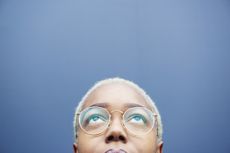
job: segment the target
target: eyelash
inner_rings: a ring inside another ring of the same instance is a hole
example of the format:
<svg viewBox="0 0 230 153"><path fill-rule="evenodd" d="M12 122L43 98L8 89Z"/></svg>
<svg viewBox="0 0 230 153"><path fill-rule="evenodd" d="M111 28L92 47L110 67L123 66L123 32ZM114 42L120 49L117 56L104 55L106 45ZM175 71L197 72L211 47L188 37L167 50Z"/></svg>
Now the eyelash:
<svg viewBox="0 0 230 153"><path fill-rule="evenodd" d="M106 119L104 117L98 114L94 114L90 116L89 116L87 120L85 121L88 123L95 117L97 117L104 121Z"/></svg>
<svg viewBox="0 0 230 153"><path fill-rule="evenodd" d="M136 114L131 114L133 115L129 117L129 120L134 119L135 117L139 117L144 121L142 122L146 123L146 119L142 116L144 115Z"/></svg>

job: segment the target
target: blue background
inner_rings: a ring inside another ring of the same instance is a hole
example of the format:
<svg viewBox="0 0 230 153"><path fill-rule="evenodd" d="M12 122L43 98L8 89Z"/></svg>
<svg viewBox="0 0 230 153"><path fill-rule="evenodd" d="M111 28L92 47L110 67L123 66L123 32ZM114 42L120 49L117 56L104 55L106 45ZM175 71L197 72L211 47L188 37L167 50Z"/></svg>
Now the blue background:
<svg viewBox="0 0 230 153"><path fill-rule="evenodd" d="M75 106L88 89L95 81L114 76L120 76L134 81L146 90L156 102L162 115L164 126L164 153L212 153L217 152L230 153L230 122L229 118L230 96L230 0L159 0L155 1L149 0L41 0L37 1L25 0L0 0L0 153L63 153L72 152L73 134L72 122Z"/></svg>

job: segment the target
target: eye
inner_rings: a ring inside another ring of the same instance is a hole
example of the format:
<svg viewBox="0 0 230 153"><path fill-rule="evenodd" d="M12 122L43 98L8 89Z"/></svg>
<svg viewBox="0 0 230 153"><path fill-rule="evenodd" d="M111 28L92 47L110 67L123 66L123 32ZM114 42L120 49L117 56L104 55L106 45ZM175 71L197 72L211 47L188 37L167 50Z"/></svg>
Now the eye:
<svg viewBox="0 0 230 153"><path fill-rule="evenodd" d="M132 115L128 118L128 122L134 123L143 124L147 121L146 120L144 116L140 114L134 114Z"/></svg>
<svg viewBox="0 0 230 153"><path fill-rule="evenodd" d="M94 124L99 123L106 122L106 118L103 116L98 114L94 114L90 116L87 118L87 123L90 124Z"/></svg>

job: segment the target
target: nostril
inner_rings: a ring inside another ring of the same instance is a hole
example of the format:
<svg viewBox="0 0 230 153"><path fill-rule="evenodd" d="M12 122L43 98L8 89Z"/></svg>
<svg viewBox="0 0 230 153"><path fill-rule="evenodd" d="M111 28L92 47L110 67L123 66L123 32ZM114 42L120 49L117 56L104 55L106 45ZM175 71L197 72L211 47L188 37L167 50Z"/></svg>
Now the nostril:
<svg viewBox="0 0 230 153"><path fill-rule="evenodd" d="M126 141L125 137L121 135L120 137L119 135L119 140L120 140L125 143Z"/></svg>
<svg viewBox="0 0 230 153"><path fill-rule="evenodd" d="M111 134L111 136L107 137L106 141L107 140L106 142L109 142L114 140L114 138Z"/></svg>
<svg viewBox="0 0 230 153"><path fill-rule="evenodd" d="M107 137L106 142L107 143L114 141L123 141L121 142L126 143L126 138L125 137L121 135L117 137L112 135L111 135Z"/></svg>

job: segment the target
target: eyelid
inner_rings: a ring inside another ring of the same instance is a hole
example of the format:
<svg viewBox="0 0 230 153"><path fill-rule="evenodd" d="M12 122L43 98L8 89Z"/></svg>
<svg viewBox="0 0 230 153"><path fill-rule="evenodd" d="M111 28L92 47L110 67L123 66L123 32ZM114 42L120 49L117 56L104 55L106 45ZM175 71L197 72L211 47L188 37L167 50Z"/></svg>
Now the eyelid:
<svg viewBox="0 0 230 153"><path fill-rule="evenodd" d="M143 114L138 114L137 113L133 114L132 113L129 117L128 115L128 119L133 119L135 117L139 117L143 120L146 120L145 116L141 115Z"/></svg>
<svg viewBox="0 0 230 153"><path fill-rule="evenodd" d="M91 117L95 116L106 119L107 118L106 115L98 113L93 113L91 114L87 117Z"/></svg>

